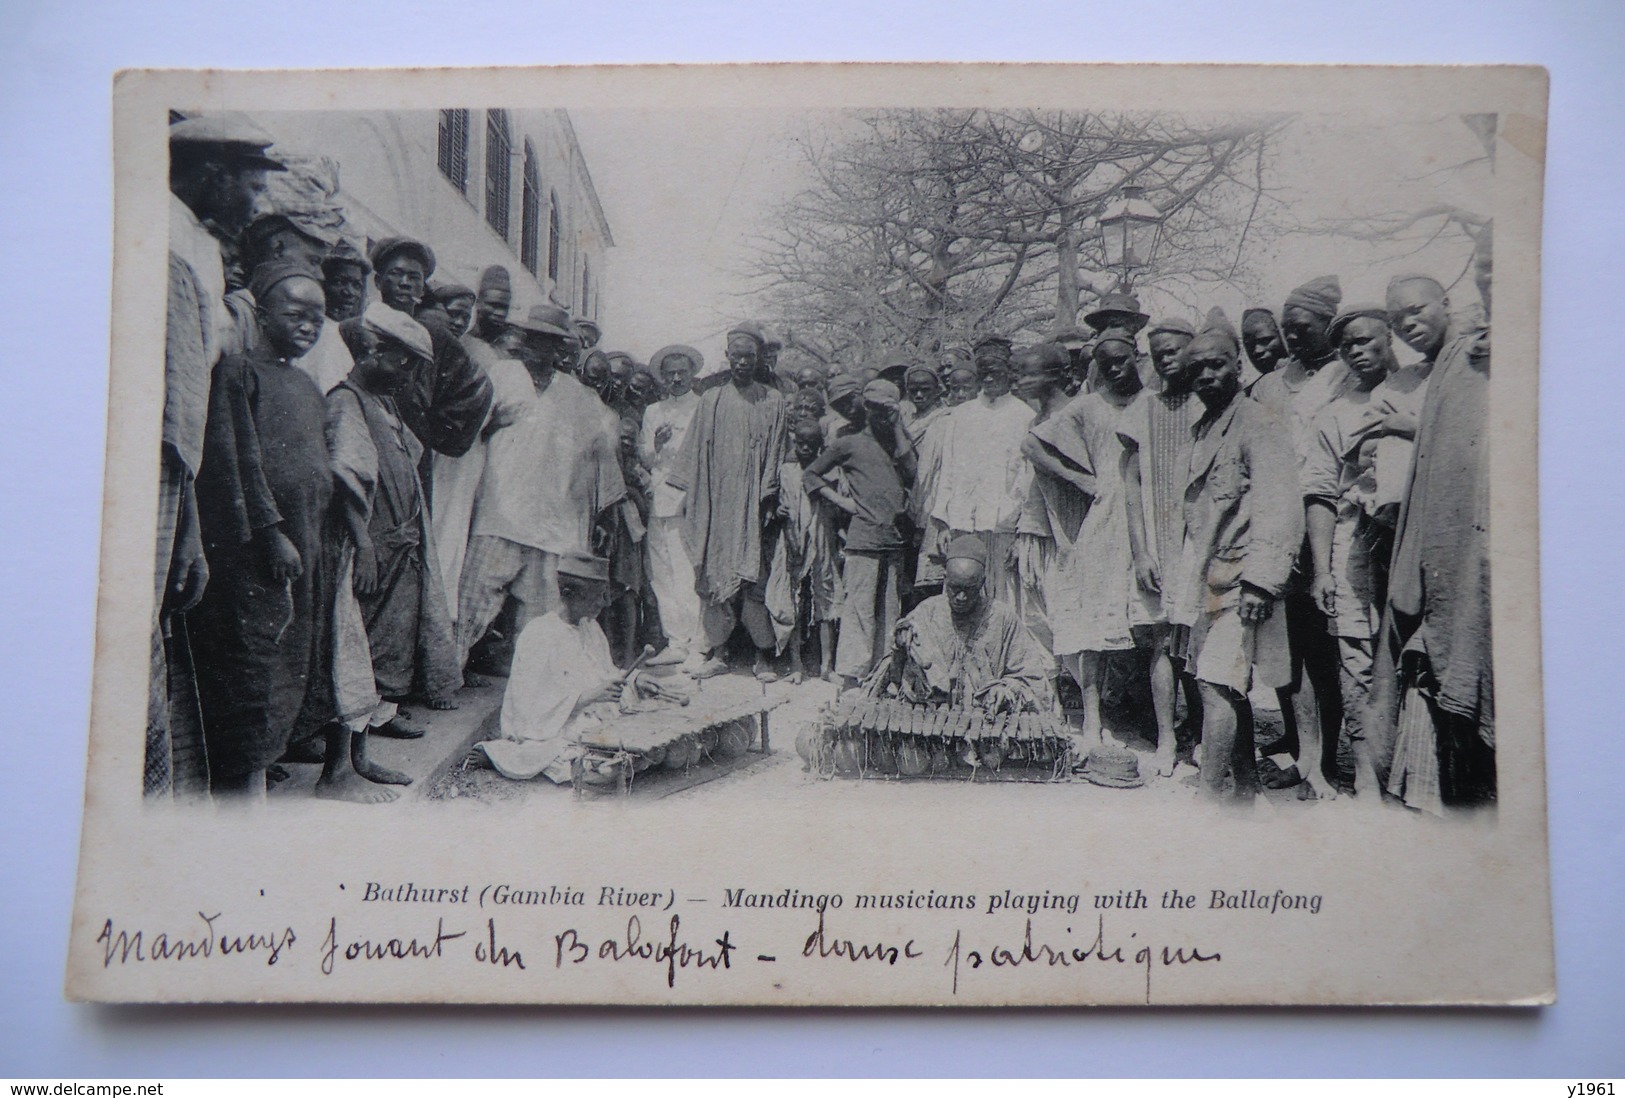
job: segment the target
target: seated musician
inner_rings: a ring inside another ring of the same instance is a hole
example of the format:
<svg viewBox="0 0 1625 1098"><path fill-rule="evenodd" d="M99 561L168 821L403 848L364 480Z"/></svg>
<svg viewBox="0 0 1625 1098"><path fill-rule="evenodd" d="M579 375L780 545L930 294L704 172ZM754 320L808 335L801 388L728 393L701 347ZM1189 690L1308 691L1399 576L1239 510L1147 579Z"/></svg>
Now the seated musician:
<svg viewBox="0 0 1625 1098"><path fill-rule="evenodd" d="M911 694L922 679L930 694L917 700L963 707L977 707L989 712L1051 711L1055 706L1049 680L1052 659L1039 649L1014 611L989 597L986 588L988 565L986 545L976 536L955 537L946 548L944 593L930 597L903 619L897 629L898 647L907 651L904 694Z"/></svg>
<svg viewBox="0 0 1625 1098"><path fill-rule="evenodd" d="M612 660L608 642L596 618L609 601L608 561L584 554L561 554L557 568L560 602L556 609L533 619L524 628L516 643L511 673L500 714L500 738L478 743L499 773L511 779L527 780L541 774L559 784L570 782L572 765L579 754L577 738L581 730L594 724L621 703L624 677ZM614 775L605 773L587 776L606 779Z"/></svg>

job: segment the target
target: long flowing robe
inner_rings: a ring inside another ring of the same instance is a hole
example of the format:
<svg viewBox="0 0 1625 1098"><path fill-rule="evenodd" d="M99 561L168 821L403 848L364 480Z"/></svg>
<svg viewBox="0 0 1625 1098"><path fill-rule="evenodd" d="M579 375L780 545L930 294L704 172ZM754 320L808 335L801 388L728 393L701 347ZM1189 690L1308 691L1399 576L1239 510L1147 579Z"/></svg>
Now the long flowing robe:
<svg viewBox="0 0 1625 1098"><path fill-rule="evenodd" d="M203 549L198 522L195 482L203 451L211 367L209 326L213 323L198 276L186 260L173 251L169 256L165 354L165 397L162 437L151 644L147 737L143 785L147 795L196 795L208 791L208 768L195 678L183 615L167 608L168 586Z"/></svg>
<svg viewBox="0 0 1625 1098"><path fill-rule="evenodd" d="M965 705L995 682L1010 687L1031 707L1047 712L1055 705L1050 685L1051 657L1039 649L1014 611L985 596L977 612L962 623L955 621L946 595L931 596L899 623L913 627L915 638L913 649L930 688Z"/></svg>
<svg viewBox="0 0 1625 1098"><path fill-rule="evenodd" d="M396 413L391 400L366 391L352 380L340 384L327 398L327 437L337 489L366 517L379 586L371 595L356 595L364 623L375 688L384 698L400 698L412 693L429 697L447 696L461 684L456 643L443 592L417 467L423 448Z"/></svg>
<svg viewBox="0 0 1625 1098"><path fill-rule="evenodd" d="M325 441L325 399L309 376L262 344L245 355L225 357L214 370L203 454L197 482L199 516L211 570L210 584L190 623L212 773L237 777L266 767L284 752L306 705L307 690L314 699L332 695L317 622L331 611L330 577L323 566L322 538L334 482ZM302 567L297 579L272 582L260 541L270 527L279 528L299 554Z"/></svg>
<svg viewBox="0 0 1625 1098"><path fill-rule="evenodd" d="M1403 692L1426 672L1434 706L1473 725L1485 748L1495 748L1489 552L1488 428L1490 363L1488 334L1480 329L1451 340L1439 357L1429 383L1418 428L1409 489L1400 512L1389 579L1388 603L1375 677L1372 733L1375 764L1386 782L1394 758L1396 729Z"/></svg>
<svg viewBox="0 0 1625 1098"><path fill-rule="evenodd" d="M1119 432L1127 412L1145 393L1117 397L1104 388L1075 397L1058 413L1038 425L1031 433L1040 443L1093 480L1094 493L1063 552L1058 555L1048 604L1056 655L1133 649L1132 628L1153 623L1157 617L1156 601L1139 590L1128 534L1128 514L1123 469L1126 448ZM1046 494L1053 493L1075 515L1082 495L1075 488L1039 473ZM1058 541L1067 535L1065 529L1056 533Z"/></svg>
<svg viewBox="0 0 1625 1098"><path fill-rule="evenodd" d="M586 617L572 627L555 611L536 618L526 625L516 644L511 675L503 700L500 718L501 737L480 744L496 769L506 777L522 780L541 774L560 784L570 779L570 764L575 752L575 736L582 727L597 722L601 710L614 709L608 705L581 707L581 698L618 674L605 634L597 621Z"/></svg>
<svg viewBox="0 0 1625 1098"><path fill-rule="evenodd" d="M727 602L747 584L763 583L770 563L762 528L764 507L779 495L779 464L786 447L787 413L782 394L754 382L742 390L731 383L704 393L666 481L675 489L688 493L683 528L683 544L696 571L696 589L702 599L712 603Z"/></svg>

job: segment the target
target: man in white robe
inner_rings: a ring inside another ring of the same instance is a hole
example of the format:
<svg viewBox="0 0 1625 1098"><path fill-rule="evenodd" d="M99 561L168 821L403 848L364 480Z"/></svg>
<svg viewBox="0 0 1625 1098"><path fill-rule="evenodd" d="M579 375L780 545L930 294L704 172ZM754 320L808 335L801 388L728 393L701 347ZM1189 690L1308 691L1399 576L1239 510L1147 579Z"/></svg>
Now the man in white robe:
<svg viewBox="0 0 1625 1098"><path fill-rule="evenodd" d="M560 556L557 566L559 602L555 609L527 623L519 638L500 714L500 737L478 744L499 774L514 780L529 780L539 774L558 784L569 782L578 756L578 733L617 711L624 682L612 659L609 644L596 617L609 602L608 560L576 552ZM599 768L592 775L605 780L613 773Z"/></svg>

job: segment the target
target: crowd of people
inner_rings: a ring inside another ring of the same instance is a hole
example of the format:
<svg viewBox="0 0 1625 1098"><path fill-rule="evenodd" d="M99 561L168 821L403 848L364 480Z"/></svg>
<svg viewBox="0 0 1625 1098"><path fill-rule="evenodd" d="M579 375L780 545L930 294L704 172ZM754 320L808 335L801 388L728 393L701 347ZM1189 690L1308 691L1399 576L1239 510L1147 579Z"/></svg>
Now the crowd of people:
<svg viewBox="0 0 1625 1098"><path fill-rule="evenodd" d="M1225 799L1293 785L1304 800L1348 794L1438 814L1496 798L1487 529L1488 326L1459 324L1442 282L1423 273L1393 279L1382 302L1347 304L1332 274L1305 281L1279 307L1153 321L1127 293L1105 294L1080 327L1024 346L991 331L962 346L899 349L870 363L779 362L785 349L764 324L743 321L727 332L724 366L709 373L699 350L674 342L643 361L601 348L599 325L553 304L513 310L510 271L491 265L472 287L438 277L431 244L404 236L357 244L321 208L267 200L271 138L242 118L206 115L172 125L166 386L146 774L149 794L258 795L287 761L321 761L317 795L365 803L393 799L407 779L368 757L369 736L418 736L398 706L450 707L463 684L506 675L501 737L486 752L505 775L570 780L569 728L585 708L622 697L625 669L640 661L700 680L745 669L764 681L818 676L850 689L871 681L901 636L935 654L924 670L975 666L1043 708L1071 698L1083 745L1104 743L1108 669L1128 662L1146 677L1155 719L1155 775L1194 766L1205 794ZM1277 692L1285 735L1256 744L1251 697ZM1487 319L1490 245L1484 233L1475 267Z"/></svg>

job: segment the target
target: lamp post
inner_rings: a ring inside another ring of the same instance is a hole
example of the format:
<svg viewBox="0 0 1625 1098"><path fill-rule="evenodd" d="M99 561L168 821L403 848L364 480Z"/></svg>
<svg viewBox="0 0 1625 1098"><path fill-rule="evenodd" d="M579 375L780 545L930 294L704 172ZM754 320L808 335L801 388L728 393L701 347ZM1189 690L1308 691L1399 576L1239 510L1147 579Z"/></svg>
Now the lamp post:
<svg viewBox="0 0 1625 1098"><path fill-rule="evenodd" d="M1144 187L1128 184L1098 218L1107 266L1120 270L1118 292L1129 293L1134 271L1149 266L1157 245L1164 217L1157 207L1144 197Z"/></svg>

